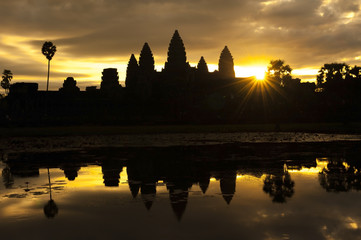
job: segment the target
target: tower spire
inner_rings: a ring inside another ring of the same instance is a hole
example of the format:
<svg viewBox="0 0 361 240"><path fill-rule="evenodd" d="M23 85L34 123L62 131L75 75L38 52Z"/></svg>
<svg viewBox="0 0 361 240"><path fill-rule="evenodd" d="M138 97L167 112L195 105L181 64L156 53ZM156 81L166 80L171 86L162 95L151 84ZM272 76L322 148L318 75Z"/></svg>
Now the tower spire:
<svg viewBox="0 0 361 240"><path fill-rule="evenodd" d="M134 55L135 54L132 54L128 63L126 75L126 79L125 81L126 87L131 89L135 88L137 79L138 69L139 68L138 63Z"/></svg>
<svg viewBox="0 0 361 240"><path fill-rule="evenodd" d="M227 46L225 46L221 53L219 61L219 73L222 78L235 78L234 65L233 58Z"/></svg>
<svg viewBox="0 0 361 240"><path fill-rule="evenodd" d="M178 30L175 30L175 31L170 42L168 50L168 56L167 61L165 64L165 71L170 72L176 73L180 73L185 71L189 65L187 62L186 52L185 49L184 44L179 34Z"/></svg>
<svg viewBox="0 0 361 240"><path fill-rule="evenodd" d="M146 42L143 47L140 54L139 61L139 68L141 72L147 74L145 75L152 74L154 71L154 63L155 63L153 55L151 50L147 42Z"/></svg>
<svg viewBox="0 0 361 240"><path fill-rule="evenodd" d="M197 67L197 71L200 73L208 73L209 71L208 72L208 67L206 62L203 56L202 56L199 61Z"/></svg>

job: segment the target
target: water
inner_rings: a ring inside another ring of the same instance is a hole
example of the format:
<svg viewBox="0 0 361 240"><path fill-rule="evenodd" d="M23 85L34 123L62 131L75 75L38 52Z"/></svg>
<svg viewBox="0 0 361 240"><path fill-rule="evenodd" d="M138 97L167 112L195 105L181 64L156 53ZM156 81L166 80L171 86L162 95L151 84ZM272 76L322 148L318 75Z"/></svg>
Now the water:
<svg viewBox="0 0 361 240"><path fill-rule="evenodd" d="M12 153L5 155L1 164L2 180L0 187L0 235L9 239L209 239L361 239L361 180L360 143L343 143L335 142L313 144L221 144L201 146L145 147L113 148L92 148L73 151Z"/></svg>

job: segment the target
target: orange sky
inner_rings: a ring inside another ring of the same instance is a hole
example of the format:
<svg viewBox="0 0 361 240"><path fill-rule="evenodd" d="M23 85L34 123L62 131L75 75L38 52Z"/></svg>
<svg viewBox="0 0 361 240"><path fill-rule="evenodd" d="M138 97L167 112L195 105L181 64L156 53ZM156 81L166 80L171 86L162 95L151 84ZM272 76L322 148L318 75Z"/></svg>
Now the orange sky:
<svg viewBox="0 0 361 240"><path fill-rule="evenodd" d="M162 0L124 1L108 0L96 1L76 0L56 0L52 1L40 0L2 0L0 6L6 17L2 18L2 30L0 34L0 69L11 69L14 75L13 82L26 81L39 82L39 89L45 89L47 63L45 58L41 53L41 46L46 41L51 41L56 45L58 50L51 63L50 89L57 89L68 76L74 76L81 90L90 85L100 85L102 68L114 67L118 69L121 83L125 80L126 65L132 52L138 57L144 42L148 42L154 55L157 69L161 71L167 56L167 48L174 30L178 29L186 47L188 61L194 67L203 55L211 71L216 70L220 53L226 44L234 57L236 74L239 78L254 75L261 76L271 59L282 59L294 69L293 73L294 77L299 77L304 81L313 81L318 70L323 64L333 62L345 62L351 65L360 65L361 53L361 19L360 10L361 0L276 0L229 0L225 2L220 0L196 1L166 1Z"/></svg>

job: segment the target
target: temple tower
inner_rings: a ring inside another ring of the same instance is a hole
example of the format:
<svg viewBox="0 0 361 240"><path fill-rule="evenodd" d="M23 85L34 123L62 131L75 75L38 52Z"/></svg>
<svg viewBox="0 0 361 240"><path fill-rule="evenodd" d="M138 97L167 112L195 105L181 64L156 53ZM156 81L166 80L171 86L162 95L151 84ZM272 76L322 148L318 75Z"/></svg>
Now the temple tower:
<svg viewBox="0 0 361 240"><path fill-rule="evenodd" d="M176 30L173 35L169 45L167 63L166 61L164 70L166 73L179 74L184 74L187 70L189 68L189 64L187 61L186 53L184 45L182 40L178 32L178 30Z"/></svg>
<svg viewBox="0 0 361 240"><path fill-rule="evenodd" d="M226 45L221 53L219 61L219 74L221 78L235 78L234 65L233 58L227 46Z"/></svg>
<svg viewBox="0 0 361 240"><path fill-rule="evenodd" d="M220 179L220 187L222 194L223 197L227 204L229 205L235 193L236 189L236 185L237 173L232 171L228 172L225 172L221 178Z"/></svg>
<svg viewBox="0 0 361 240"><path fill-rule="evenodd" d="M156 182L148 181L144 182L142 182L141 189L141 197L145 206L147 210L150 210L155 199L156 195Z"/></svg>
<svg viewBox="0 0 361 240"><path fill-rule="evenodd" d="M119 79L117 69L115 68L108 68L103 70L102 74L101 91L108 92L113 92L119 89L121 86L119 83Z"/></svg>
<svg viewBox="0 0 361 240"><path fill-rule="evenodd" d="M169 195L172 209L177 218L178 221L180 221L182 217L183 216L187 205L189 193L189 188L193 185L187 182L181 181L180 182L176 181L177 182L171 182L167 183L167 188L169 191Z"/></svg>
<svg viewBox="0 0 361 240"><path fill-rule="evenodd" d="M139 68L142 74L144 74L148 76L154 73L155 71L154 63L155 63L153 55L151 50L147 42L146 42L143 47L140 54L139 63Z"/></svg>
<svg viewBox="0 0 361 240"><path fill-rule="evenodd" d="M137 84L137 80L138 72L139 68L138 63L134 55L135 54L132 54L128 63L127 69L127 73L125 83L127 88L132 89L134 89L135 88Z"/></svg>
<svg viewBox="0 0 361 240"><path fill-rule="evenodd" d="M203 56L202 56L198 63L197 68L197 73L204 74L210 73L209 72L208 67L206 62Z"/></svg>
<svg viewBox="0 0 361 240"><path fill-rule="evenodd" d="M68 77L66 78L68 79L64 80L63 87L58 90L61 92L70 94L74 94L80 91L79 87L76 86L77 82L76 81L73 77Z"/></svg>

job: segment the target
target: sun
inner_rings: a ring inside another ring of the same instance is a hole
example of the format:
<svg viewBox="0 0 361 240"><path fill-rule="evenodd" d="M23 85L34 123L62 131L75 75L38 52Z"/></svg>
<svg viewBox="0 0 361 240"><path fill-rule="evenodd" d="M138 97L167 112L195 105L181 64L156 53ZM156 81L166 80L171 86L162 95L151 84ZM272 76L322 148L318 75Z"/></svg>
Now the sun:
<svg viewBox="0 0 361 240"><path fill-rule="evenodd" d="M234 66L236 77L255 77L255 79L259 81L263 81L265 79L265 75L267 70L267 66Z"/></svg>
<svg viewBox="0 0 361 240"><path fill-rule="evenodd" d="M266 72L264 71L258 71L260 72L255 72L255 74L254 75L257 81L264 81L265 80L265 76Z"/></svg>

